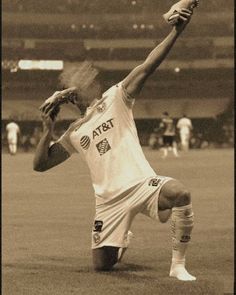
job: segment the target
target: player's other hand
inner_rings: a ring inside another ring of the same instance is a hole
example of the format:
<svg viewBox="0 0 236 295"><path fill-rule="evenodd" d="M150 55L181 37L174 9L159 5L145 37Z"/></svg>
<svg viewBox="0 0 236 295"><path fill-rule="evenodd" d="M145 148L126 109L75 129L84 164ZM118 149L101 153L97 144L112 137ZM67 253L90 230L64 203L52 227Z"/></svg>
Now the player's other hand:
<svg viewBox="0 0 236 295"><path fill-rule="evenodd" d="M41 118L42 116L43 125L44 129L51 131L53 130L55 124L56 118L60 110L60 107L58 106L56 107L52 110L47 113L42 112Z"/></svg>
<svg viewBox="0 0 236 295"><path fill-rule="evenodd" d="M51 96L47 99L45 101L40 107L40 111L46 115L51 113L55 108L64 103L69 103L67 102L75 103L75 101L77 96L75 87L71 87L69 88L61 91L57 91Z"/></svg>
<svg viewBox="0 0 236 295"><path fill-rule="evenodd" d="M176 24L175 25L176 30L180 33L181 32L185 29L186 25L190 22L193 12L194 11L184 8L182 8L178 13L178 17L177 15L178 20Z"/></svg>

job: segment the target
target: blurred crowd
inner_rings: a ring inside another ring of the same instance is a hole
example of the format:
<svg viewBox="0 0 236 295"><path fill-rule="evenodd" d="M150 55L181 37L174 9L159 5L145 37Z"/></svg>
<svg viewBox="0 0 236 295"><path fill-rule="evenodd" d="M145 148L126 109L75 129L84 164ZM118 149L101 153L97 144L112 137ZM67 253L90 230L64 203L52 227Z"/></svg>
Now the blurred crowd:
<svg viewBox="0 0 236 295"><path fill-rule="evenodd" d="M189 138L189 148L192 149L217 148L226 148L234 146L234 124L233 117L229 117L223 118L219 116L211 120L211 123L207 122L193 120L193 128L190 133ZM148 144L151 149L161 149L163 146L163 138L162 133L158 127L154 127L150 135L148 140ZM181 143L181 136L180 131L176 128L174 137L174 141L179 150L183 150ZM175 126L177 127L177 120L175 120Z"/></svg>
<svg viewBox="0 0 236 295"><path fill-rule="evenodd" d="M118 1L112 0L57 0L46 1L28 0L20 0L22 1L14 0L4 1L3 2L3 10L7 11L22 12L35 12L40 13L44 12L63 13L79 13L86 12L91 13L110 12L114 12L118 11L122 13L139 12L143 10L148 7L148 8L152 7L159 8L165 4L150 0L147 4L147 1L141 0L122 0Z"/></svg>
<svg viewBox="0 0 236 295"><path fill-rule="evenodd" d="M85 13L117 13L115 12L123 13L135 13L139 12L141 13L146 11L154 11L160 9L162 10L169 6L173 4L172 0L159 1L153 0L145 1L147 0L122 0L118 1L114 0L52 0L48 1L26 0L2 0L2 10L10 12L24 12L47 13ZM232 1L228 0L226 1L231 1L230 5L225 5L225 0L209 0L204 2L204 10L208 10L211 11L220 9L222 11L229 9L232 5Z"/></svg>
<svg viewBox="0 0 236 295"><path fill-rule="evenodd" d="M233 147L234 143L234 123L232 117L219 116L210 123L208 122L192 120L193 124L193 128L191 131L189 139L189 148L193 149L216 148ZM28 152L34 151L42 135L42 126L37 122L18 121L17 123L20 128L17 144L19 151ZM160 120L153 126L152 130L146 131L139 131L141 144L157 150L161 149L163 146L163 138L161 130L158 126L160 122ZM67 127L71 122L62 122L57 123L56 126L54 136L51 143L55 142L65 131ZM8 151L8 140L6 126L9 122L5 121L2 125L2 143L3 151ZM174 145L180 150L182 150L181 143L181 137L178 128L176 128L176 132L174 136ZM174 119L175 125L176 127L178 119Z"/></svg>

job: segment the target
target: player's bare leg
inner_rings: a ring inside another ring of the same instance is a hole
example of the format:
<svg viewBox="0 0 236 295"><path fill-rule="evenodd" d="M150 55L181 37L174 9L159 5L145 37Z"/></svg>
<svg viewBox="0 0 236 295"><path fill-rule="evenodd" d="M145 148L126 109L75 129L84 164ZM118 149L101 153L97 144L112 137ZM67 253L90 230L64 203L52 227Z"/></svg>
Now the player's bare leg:
<svg viewBox="0 0 236 295"><path fill-rule="evenodd" d="M188 136L184 134L182 134L181 137L181 147L184 152L187 152L189 149L189 136Z"/></svg>
<svg viewBox="0 0 236 295"><path fill-rule="evenodd" d="M12 150L13 155L15 155L17 151L17 146L18 145L14 144L13 143Z"/></svg>
<svg viewBox="0 0 236 295"><path fill-rule="evenodd" d="M163 187L160 193L158 206L159 210L159 215L160 221L164 222L167 221L169 216L171 215L171 223L172 245L172 261L169 275L183 281L189 281L196 280L196 278L190 274L188 272L185 267L185 258L188 245L190 241L191 233L193 226L193 214L190 193L186 189L179 181L175 180L169 180Z"/></svg>
<svg viewBox="0 0 236 295"><path fill-rule="evenodd" d="M94 270L99 271L111 271L113 267L118 261L118 252L120 248L118 247L104 246L104 247L93 249L92 252L93 260Z"/></svg>
<svg viewBox="0 0 236 295"><path fill-rule="evenodd" d="M161 158L164 159L167 157L168 153L168 148L167 147L164 147L162 148L163 152L163 156L162 154Z"/></svg>
<svg viewBox="0 0 236 295"><path fill-rule="evenodd" d="M9 146L9 152L11 155L15 155L17 150L17 148L16 144L14 144L10 143Z"/></svg>
<svg viewBox="0 0 236 295"><path fill-rule="evenodd" d="M133 238L133 234L130 230L128 232L125 239L125 245L123 248L107 246L101 247L102 248L93 249L92 253L93 255L93 261L94 269L97 271L110 271L116 263L121 262L122 259L124 255L127 250L131 240Z"/></svg>
<svg viewBox="0 0 236 295"><path fill-rule="evenodd" d="M175 157L179 157L178 150L177 149L177 145L174 141L172 148L172 151Z"/></svg>

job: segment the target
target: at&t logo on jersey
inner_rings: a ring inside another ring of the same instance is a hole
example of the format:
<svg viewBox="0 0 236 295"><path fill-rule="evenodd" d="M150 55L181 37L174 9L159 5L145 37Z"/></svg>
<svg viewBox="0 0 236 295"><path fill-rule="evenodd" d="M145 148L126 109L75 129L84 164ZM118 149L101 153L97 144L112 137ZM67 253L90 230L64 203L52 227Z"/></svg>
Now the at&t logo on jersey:
<svg viewBox="0 0 236 295"><path fill-rule="evenodd" d="M83 149L88 149L90 145L90 138L87 136L83 136L80 140L80 144Z"/></svg>
<svg viewBox="0 0 236 295"><path fill-rule="evenodd" d="M97 127L92 131L92 140L91 140L89 136L85 135L81 137L80 142L81 147L86 150L90 147L91 141L92 141L98 137L103 134L103 133L108 131L114 127L113 121L114 119L112 118L104 122ZM104 154L106 152L111 149L111 148L106 138L96 145L100 155Z"/></svg>
<svg viewBox="0 0 236 295"><path fill-rule="evenodd" d="M114 127L113 120L115 119L112 119L114 118L110 119L100 125L95 129L94 128L92 136L94 140L95 137L96 139L96 137L101 135L102 133L107 131Z"/></svg>

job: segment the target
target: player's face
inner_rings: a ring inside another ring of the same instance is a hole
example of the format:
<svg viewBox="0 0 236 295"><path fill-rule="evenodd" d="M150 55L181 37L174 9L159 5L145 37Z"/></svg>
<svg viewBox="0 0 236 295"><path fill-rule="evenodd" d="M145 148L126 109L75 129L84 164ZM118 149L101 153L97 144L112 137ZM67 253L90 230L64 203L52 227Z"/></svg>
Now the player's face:
<svg viewBox="0 0 236 295"><path fill-rule="evenodd" d="M90 104L94 99L98 99L100 98L102 93L101 92L101 86L99 82L95 80L94 80L84 92L82 95L83 103L88 104Z"/></svg>
<svg viewBox="0 0 236 295"><path fill-rule="evenodd" d="M100 99L102 95L101 86L99 82L97 81L93 81L85 91L81 92L80 93L79 97L77 99L76 103L75 103L82 113L84 113L85 109L91 104L94 99Z"/></svg>

